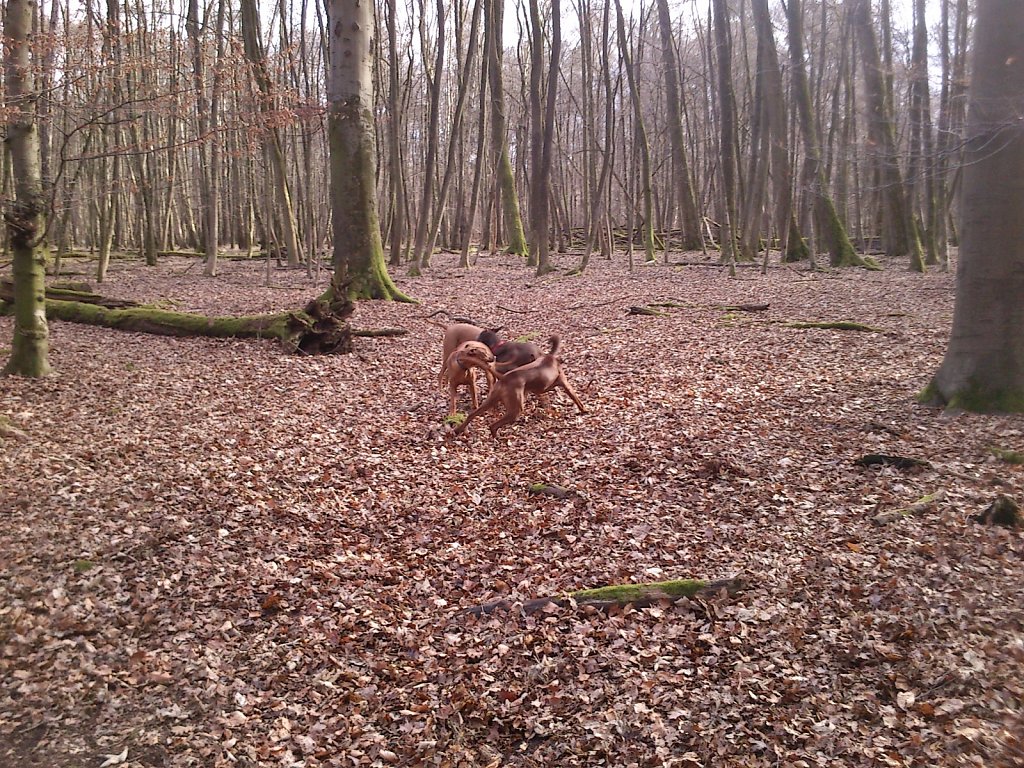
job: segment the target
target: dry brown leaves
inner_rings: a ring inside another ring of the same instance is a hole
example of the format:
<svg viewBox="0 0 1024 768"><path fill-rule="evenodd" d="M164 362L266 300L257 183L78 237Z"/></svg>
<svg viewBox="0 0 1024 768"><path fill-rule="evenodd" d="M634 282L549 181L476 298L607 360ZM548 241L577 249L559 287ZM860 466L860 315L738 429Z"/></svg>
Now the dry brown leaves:
<svg viewBox="0 0 1024 768"><path fill-rule="evenodd" d="M731 280L715 267L625 269L620 263L596 262L584 277L535 277L510 259L488 255L469 273L442 254L424 277L398 280L422 305L362 303L354 318L359 327L405 326L404 339L358 339L356 355L327 358L290 357L269 343L164 338L53 323L52 379L0 379L0 416L11 430L0 441L0 561L0 764L21 766L420 765L471 766L929 766L1021 764L1022 535L969 521L999 491L1020 499L1022 469L993 458L990 448L1024 450L1024 419L937 413L913 400L941 359L952 313L952 276L848 271L814 276L780 268ZM457 443L443 437L446 396L435 385L441 345L436 309L510 327L512 335L561 333L566 370L591 412L580 417L561 393L493 442L481 422ZM225 261L222 277L206 280L187 261L170 259L154 270L118 262L103 292L217 315L295 308L319 290L300 273L276 271L265 288L261 265ZM742 595L606 613L566 609L465 618L463 609L497 598L520 600L603 584L736 574L751 583ZM854 466L854 459L871 451L925 458L932 466L920 472ZM786 328L791 320L856 320L887 331L885 335ZM904 508L939 490L946 495L927 511L873 524L878 513ZM664 317L626 316L629 306L668 301ZM564 500L528 494L536 481L571 490ZM771 303L768 312L727 312L721 304ZM0 318L0 344L9 344L12 321Z"/></svg>

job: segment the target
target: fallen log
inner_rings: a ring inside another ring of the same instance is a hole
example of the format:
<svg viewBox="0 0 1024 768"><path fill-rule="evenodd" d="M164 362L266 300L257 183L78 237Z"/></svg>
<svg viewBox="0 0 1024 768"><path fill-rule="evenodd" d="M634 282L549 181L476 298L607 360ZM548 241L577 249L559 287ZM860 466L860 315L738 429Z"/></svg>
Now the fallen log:
<svg viewBox="0 0 1024 768"><path fill-rule="evenodd" d="M749 304L723 305L719 306L718 309L730 312L755 312L768 310L771 304L765 303L763 304Z"/></svg>
<svg viewBox="0 0 1024 768"><path fill-rule="evenodd" d="M653 316L656 317L662 317L666 315L664 312L647 306L631 306L627 311L627 315Z"/></svg>
<svg viewBox="0 0 1024 768"><path fill-rule="evenodd" d="M797 329L819 329L849 331L876 333L885 333L882 329L877 328L860 323L849 321L835 321L833 322L791 322L786 324L786 327Z"/></svg>
<svg viewBox="0 0 1024 768"><path fill-rule="evenodd" d="M683 597L692 597L700 595L712 595L723 591L731 595L743 590L744 585L741 579L735 577L731 579L712 581L689 579L637 584L616 585L593 589L576 591L563 596L543 597L527 601L521 605L505 600L499 600L465 609L464 614L476 616L487 615L500 610L510 610L519 606L525 615L531 615L550 606L565 607L572 604L606 610L612 607L630 604L636 607L646 607L663 600L673 601Z"/></svg>
<svg viewBox="0 0 1024 768"><path fill-rule="evenodd" d="M934 511L938 504L945 501L946 493L943 488L934 493L923 497L909 506L876 514L871 521L876 525L887 525L906 517L922 515Z"/></svg>
<svg viewBox="0 0 1024 768"><path fill-rule="evenodd" d="M320 298L310 301L303 310L261 315L213 317L165 310L150 306L109 309L101 305L53 299L45 301L47 318L137 332L178 337L257 338L278 340L290 351L305 354L329 354L350 352L352 347L352 330L344 320L355 308L348 300L329 302ZM13 302L0 301L0 316L13 314Z"/></svg>

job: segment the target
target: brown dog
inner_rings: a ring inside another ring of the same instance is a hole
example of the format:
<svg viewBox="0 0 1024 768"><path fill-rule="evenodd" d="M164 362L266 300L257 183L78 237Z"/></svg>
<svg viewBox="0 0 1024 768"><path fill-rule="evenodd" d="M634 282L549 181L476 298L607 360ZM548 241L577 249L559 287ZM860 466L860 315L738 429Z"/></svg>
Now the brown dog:
<svg viewBox="0 0 1024 768"><path fill-rule="evenodd" d="M529 342L502 341L495 330L488 329L479 333L478 340L486 344L495 355L497 372L503 373L532 362L544 354L537 345Z"/></svg>
<svg viewBox="0 0 1024 768"><path fill-rule="evenodd" d="M460 435L475 417L502 404L506 412L504 416L489 426L493 438L498 432L503 426L513 423L522 413L527 392L538 395L557 387L564 389L573 401L581 413L586 413L585 408L564 375L557 356L560 346L559 336L551 336L551 352L534 361L503 374L494 370L496 378L487 397L479 407L470 412L462 424L456 428L455 434Z"/></svg>
<svg viewBox="0 0 1024 768"><path fill-rule="evenodd" d="M481 342L470 340L462 343L447 357L440 373L439 382L442 387L447 386L449 390L449 416L454 415L457 411L457 388L465 384L469 390L473 409L478 409L479 403L474 368L479 368L485 372L489 387L493 386L494 374L491 369L495 359L493 354L487 346Z"/></svg>
<svg viewBox="0 0 1024 768"><path fill-rule="evenodd" d="M456 323L446 327L443 338L442 368L444 367L452 353L463 343L470 340L478 341L483 329L475 325L467 323Z"/></svg>

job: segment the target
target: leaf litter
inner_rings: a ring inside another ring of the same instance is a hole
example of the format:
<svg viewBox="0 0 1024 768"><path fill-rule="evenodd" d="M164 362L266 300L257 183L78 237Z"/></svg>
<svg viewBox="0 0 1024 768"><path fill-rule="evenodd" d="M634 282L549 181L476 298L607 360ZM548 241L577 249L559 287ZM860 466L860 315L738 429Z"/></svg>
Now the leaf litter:
<svg viewBox="0 0 1024 768"><path fill-rule="evenodd" d="M885 766L1022 765L1023 642L1022 533L971 521L998 493L1020 499L1022 469L992 452L1024 450L1024 418L942 413L914 401L941 360L951 321L954 282L951 274L841 272L810 274L781 269L731 280L719 269L592 263L584 277L534 276L510 257L485 256L468 272L443 253L423 277L397 279L421 305L361 302L353 319L359 328L405 326L405 338L358 339L354 355L314 358L287 355L269 342L165 338L53 322L50 357L58 374L43 381L0 378L0 508L5 519L0 590L0 764L26 766L389 766ZM458 442L445 438L446 395L437 388L442 317L437 310L505 327L508 337L561 335L565 370L590 411L582 416L558 393L494 442L481 422ZM267 288L262 264L223 260L221 277L204 279L188 260L167 258L155 269L116 261L101 292L216 315L297 308L320 289L300 271L277 270ZM583 606L469 616L465 610L496 599L515 603L603 585L737 575L747 584L742 593L602 611ZM871 452L927 460L914 472L854 463ZM786 327L789 322L857 321L885 335ZM664 306L662 317L628 315L630 306ZM539 483L568 490L564 497L530 494ZM768 302L757 314L722 308ZM0 317L0 339L11 339L12 320Z"/></svg>

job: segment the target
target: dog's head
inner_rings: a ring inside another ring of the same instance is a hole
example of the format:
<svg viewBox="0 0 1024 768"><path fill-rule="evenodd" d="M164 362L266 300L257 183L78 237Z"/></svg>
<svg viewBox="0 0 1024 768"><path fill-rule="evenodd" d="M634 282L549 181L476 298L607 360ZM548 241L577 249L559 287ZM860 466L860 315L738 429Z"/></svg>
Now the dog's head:
<svg viewBox="0 0 1024 768"><path fill-rule="evenodd" d="M488 328L480 333L477 340L485 345L492 351L501 345L502 342L496 331Z"/></svg>
<svg viewBox="0 0 1024 768"><path fill-rule="evenodd" d="M459 365L465 368L474 367L485 368L494 362L495 358L491 350L486 344L479 341L466 341L455 351L455 358Z"/></svg>

